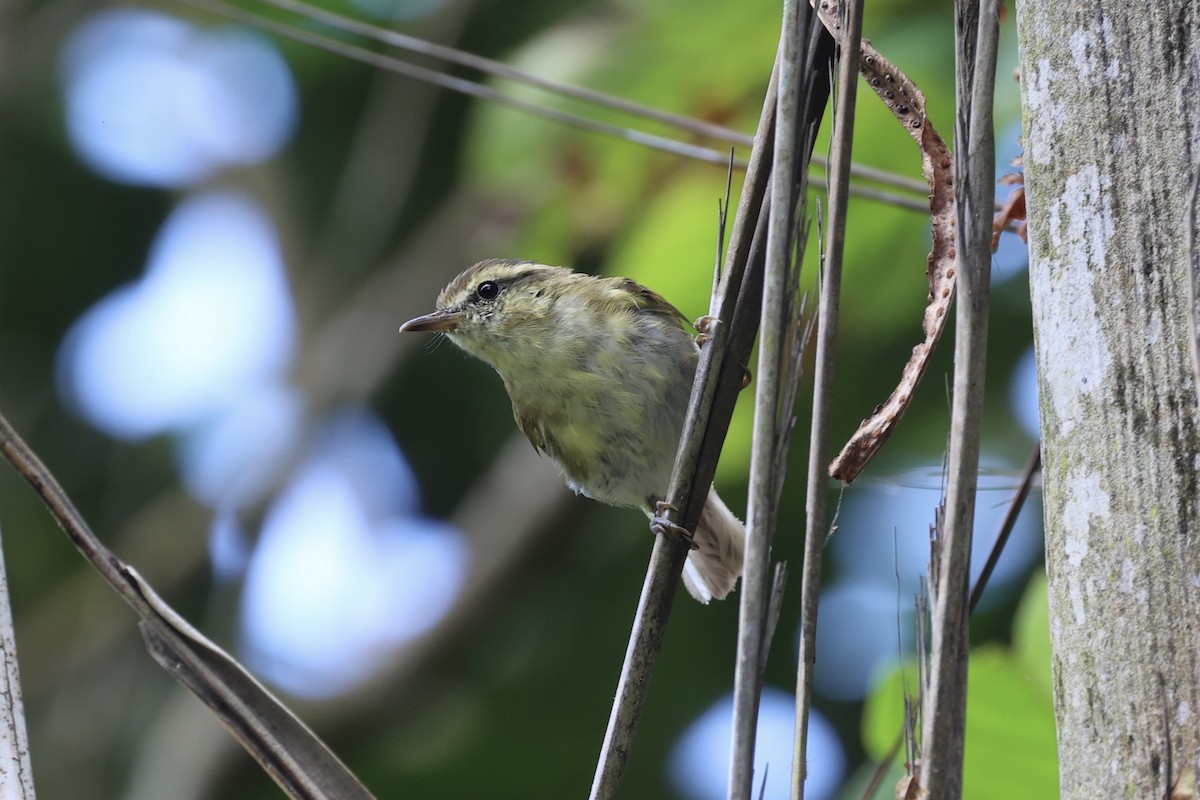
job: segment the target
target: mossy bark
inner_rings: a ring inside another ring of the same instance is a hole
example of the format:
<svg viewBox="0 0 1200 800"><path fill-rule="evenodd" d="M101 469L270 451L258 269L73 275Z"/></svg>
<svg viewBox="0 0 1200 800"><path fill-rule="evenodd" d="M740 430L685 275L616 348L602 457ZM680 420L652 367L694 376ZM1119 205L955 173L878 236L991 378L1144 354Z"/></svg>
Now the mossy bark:
<svg viewBox="0 0 1200 800"><path fill-rule="evenodd" d="M1182 773L1194 777L1200 756L1200 419L1189 342L1195 323L1190 317L1188 223L1197 213L1189 202L1189 188L1200 154L1200 15L1195 0L1138 3L1022 2L1017 5L1030 240L1030 273L1042 421L1047 561L1062 798L1161 798Z"/></svg>

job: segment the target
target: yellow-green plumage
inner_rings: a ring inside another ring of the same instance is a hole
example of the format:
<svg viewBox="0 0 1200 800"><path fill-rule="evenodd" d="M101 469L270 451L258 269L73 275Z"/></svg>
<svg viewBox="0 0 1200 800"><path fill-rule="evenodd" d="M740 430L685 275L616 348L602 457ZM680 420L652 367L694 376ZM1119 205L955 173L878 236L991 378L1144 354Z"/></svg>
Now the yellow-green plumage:
<svg viewBox="0 0 1200 800"><path fill-rule="evenodd" d="M456 278L439 294L436 313L406 323L402 330L442 330L461 348L491 365L502 378L511 399L516 422L537 450L555 459L572 489L607 504L639 507L649 514L666 494L698 358L698 348L688 330L686 318L658 294L628 279L597 277L530 262L491 260L474 265ZM690 555L691 575L684 574L689 589L699 599L725 596L740 574L744 530L713 491L696 535L699 548Z"/></svg>

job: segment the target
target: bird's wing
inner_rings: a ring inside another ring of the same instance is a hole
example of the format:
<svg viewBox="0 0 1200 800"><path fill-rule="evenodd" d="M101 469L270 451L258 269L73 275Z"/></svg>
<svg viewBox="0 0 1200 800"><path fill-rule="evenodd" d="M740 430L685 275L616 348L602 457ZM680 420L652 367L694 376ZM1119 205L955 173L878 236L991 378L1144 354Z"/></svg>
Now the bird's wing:
<svg viewBox="0 0 1200 800"><path fill-rule="evenodd" d="M556 462L564 473L571 488L579 493L591 477L590 464L595 460L579 448L578 443L555 438L551 431L553 426L538 421L537 417L524 413L514 405L513 410L514 418L518 426L527 437L538 453L548 456Z"/></svg>
<svg viewBox="0 0 1200 800"><path fill-rule="evenodd" d="M686 330L690 326L690 322L678 309L656 292L630 279L614 279L615 285L623 297L627 298L627 303L637 310L661 316L677 323Z"/></svg>
<svg viewBox="0 0 1200 800"><path fill-rule="evenodd" d="M551 450L554 444L552 439L542 426L538 424L535 417L523 414L514 403L513 408L513 416L519 428L526 436L538 453L545 455L551 454Z"/></svg>

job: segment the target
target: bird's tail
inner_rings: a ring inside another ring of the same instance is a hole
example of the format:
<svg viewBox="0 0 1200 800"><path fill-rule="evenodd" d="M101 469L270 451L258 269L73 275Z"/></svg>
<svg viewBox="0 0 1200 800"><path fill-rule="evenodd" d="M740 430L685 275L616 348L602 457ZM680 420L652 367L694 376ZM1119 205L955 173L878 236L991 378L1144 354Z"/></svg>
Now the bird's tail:
<svg viewBox="0 0 1200 800"><path fill-rule="evenodd" d="M706 604L713 598L724 599L733 588L742 572L745 542L745 527L729 509L711 487L694 536L698 548L689 553L683 572L683 581L689 593L700 602Z"/></svg>

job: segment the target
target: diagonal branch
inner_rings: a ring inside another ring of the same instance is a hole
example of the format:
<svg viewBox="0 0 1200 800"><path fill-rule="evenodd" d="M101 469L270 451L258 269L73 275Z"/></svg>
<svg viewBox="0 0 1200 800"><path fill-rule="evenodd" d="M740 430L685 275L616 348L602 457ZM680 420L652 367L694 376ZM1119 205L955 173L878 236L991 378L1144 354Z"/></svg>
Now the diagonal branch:
<svg viewBox="0 0 1200 800"><path fill-rule="evenodd" d="M654 149L713 164L725 165L724 151L599 121L582 115L513 97L483 84L467 80L313 32L306 26L297 26L218 0L183 0L193 6L359 62L583 130L601 133ZM682 130L702 137L748 147L754 140L741 132L596 91L546 79L490 59L374 26L293 0L263 0L270 4L338 30L365 37L409 52L438 58L605 108L609 108ZM857 163L851 167L854 177L908 193L924 193L925 188L919 181ZM855 196L923 213L927 207L923 199L856 184L850 189ZM813 177L812 187L824 188L824 181ZM821 158L811 159L819 167L826 166ZM744 161L734 160L738 169L747 167Z"/></svg>
<svg viewBox="0 0 1200 800"><path fill-rule="evenodd" d="M367 23L317 7L299 0L261 0L267 4L341 31L364 37L410 53L434 58L476 70L484 74L511 80L555 94L662 124L691 134L741 147L752 147L753 137L742 132L708 121L670 112L614 95L551 79L513 67L506 63ZM850 173L858 178L916 194L924 194L926 188L922 182L864 165L852 164ZM813 156L813 164L823 168L827 166L824 158Z"/></svg>
<svg viewBox="0 0 1200 800"><path fill-rule="evenodd" d="M748 310L758 300L754 285L753 264L761 271L764 226L760 217L768 184L769 160L761 155L771 147L778 70L771 80L742 191L715 302L718 322L701 353L667 501L677 510L676 523L691 531L697 525L741 383L741 364L745 363L755 334L755 319ZM616 797L632 745L687 552L686 545L679 539L658 535L654 545L591 790L590 800L605 800Z"/></svg>
<svg viewBox="0 0 1200 800"><path fill-rule="evenodd" d="M224 724L289 796L302 800L371 800L372 795L311 731L235 661L176 614L135 571L104 546L87 525L59 483L6 420L0 414L0 453L37 492L58 524L114 591L136 612L153 657L215 711Z"/></svg>

